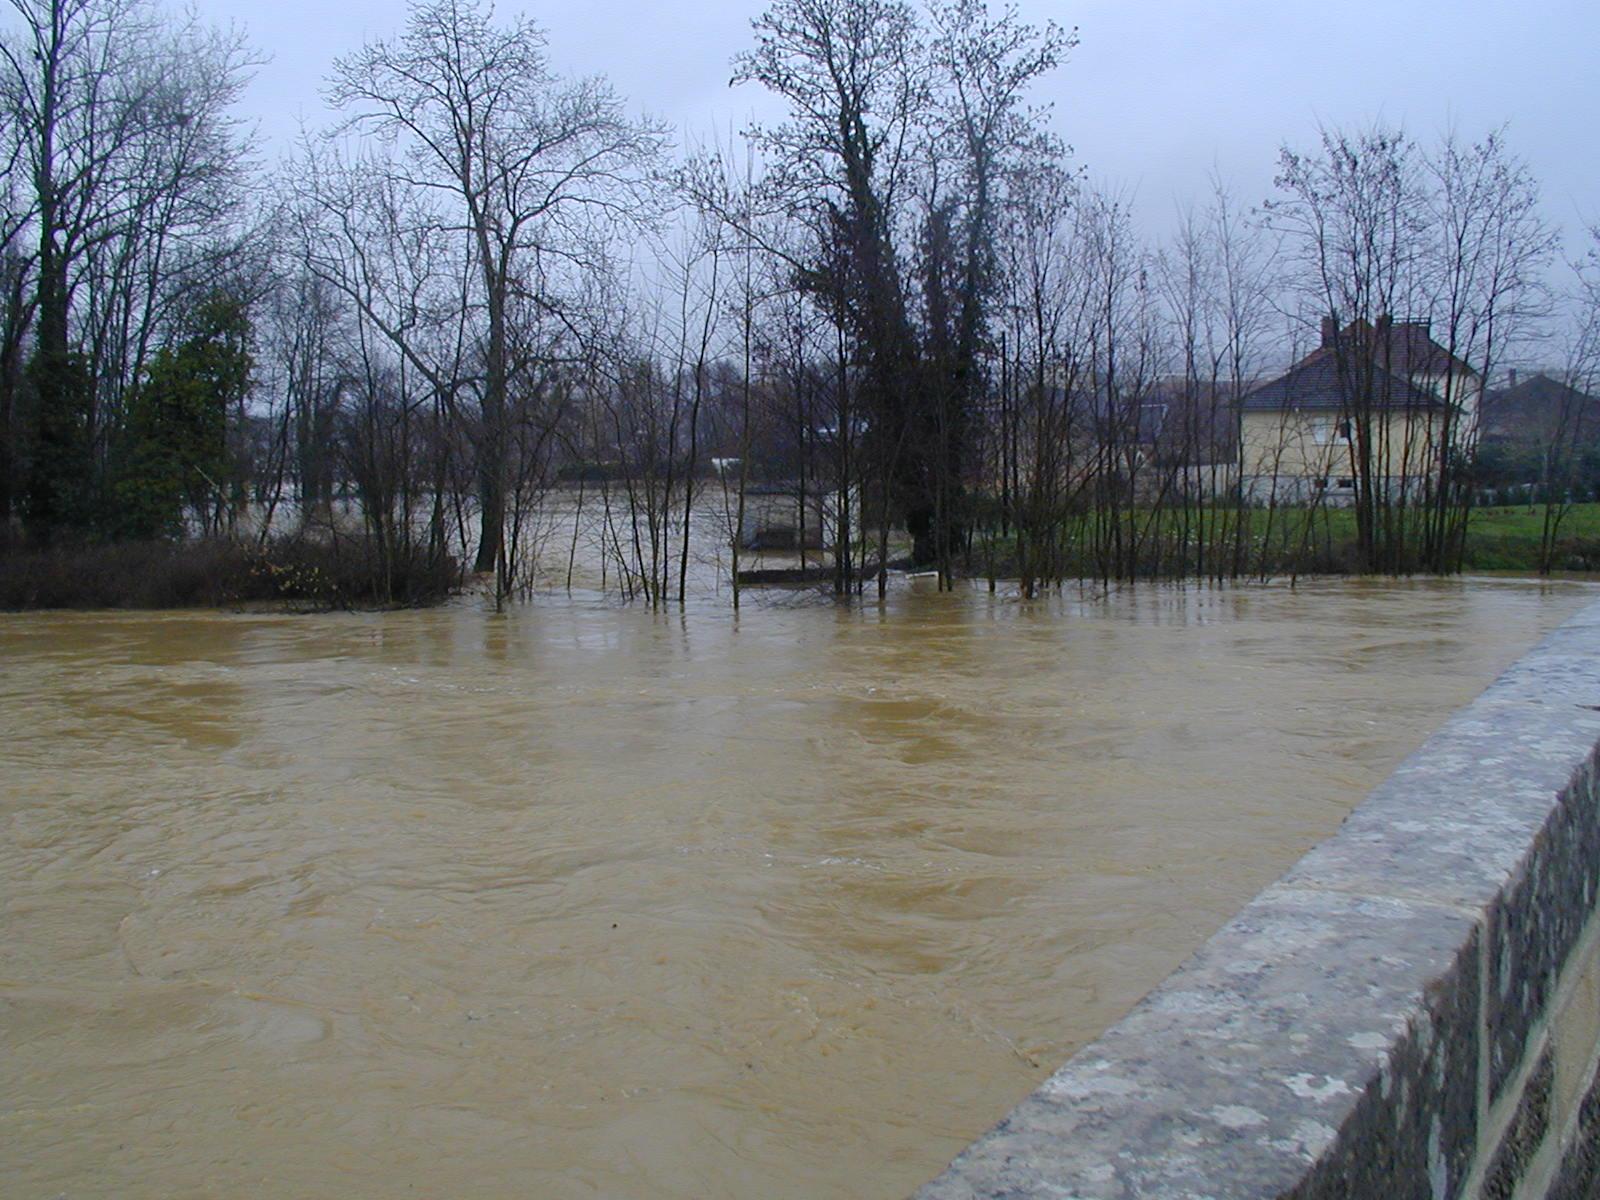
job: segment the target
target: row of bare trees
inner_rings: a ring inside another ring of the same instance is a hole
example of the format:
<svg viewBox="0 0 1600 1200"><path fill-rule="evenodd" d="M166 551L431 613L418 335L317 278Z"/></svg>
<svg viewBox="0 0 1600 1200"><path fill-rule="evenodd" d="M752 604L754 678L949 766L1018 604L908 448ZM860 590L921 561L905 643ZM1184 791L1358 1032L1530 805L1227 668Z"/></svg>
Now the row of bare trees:
<svg viewBox="0 0 1600 1200"><path fill-rule="evenodd" d="M1506 352L1527 343L1550 304L1544 276L1556 250L1557 236L1540 215L1537 184L1497 131L1473 144L1448 135L1429 151L1401 132L1378 127L1356 135L1326 131L1318 154L1283 153L1278 181L1281 197L1267 205L1268 227L1281 231L1293 269L1288 277L1306 310L1326 314L1336 327L1335 359L1345 394L1357 535L1357 565L1362 570L1457 569L1464 541L1479 407L1485 382L1498 372ZM1408 410L1396 422L1396 374L1442 402L1426 421ZM1383 325L1406 316L1438 349L1420 348L1404 338L1380 336ZM1349 328L1374 331L1371 338L1345 336Z"/></svg>
<svg viewBox="0 0 1600 1200"><path fill-rule="evenodd" d="M667 129L632 114L604 80L559 75L538 27L472 0L421 0L398 33L334 60L327 114L266 186L234 107L253 60L244 42L141 0L11 0L0 110L0 519L39 538L110 535L139 486L182 506L183 523L253 537L359 538L393 595L411 572L470 562L502 599L546 582L597 586L656 605L685 600L701 577L739 597L744 556L782 530L799 568L851 593L899 563L1018 579L1025 595L1074 577L1235 576L1304 569L1453 570L1461 563L1482 384L1547 329L1577 329L1573 367L1595 358L1593 273L1563 310L1548 282L1556 245L1531 178L1500 135L1422 146L1398 130L1328 131L1311 151L1283 151L1275 198L1252 208L1218 183L1161 245L1144 238L1129 195L1076 174L1035 91L1075 45L1072 33L975 0L771 0L733 79L771 92L786 114L719 147L671 159ZM1308 351L1319 351L1342 400L1325 421L1285 407L1274 435L1247 398ZM1417 331L1432 351L1396 355L1394 329ZM221 305L240 317L209 343L200 331Z"/></svg>

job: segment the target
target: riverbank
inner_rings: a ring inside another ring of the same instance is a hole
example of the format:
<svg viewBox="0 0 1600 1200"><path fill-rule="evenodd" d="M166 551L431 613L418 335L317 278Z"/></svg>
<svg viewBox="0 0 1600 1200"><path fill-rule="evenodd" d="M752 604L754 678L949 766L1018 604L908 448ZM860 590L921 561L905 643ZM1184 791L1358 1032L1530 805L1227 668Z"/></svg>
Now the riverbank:
<svg viewBox="0 0 1600 1200"><path fill-rule="evenodd" d="M223 539L107 543L38 549L0 543L0 610L225 608L262 604L318 610L429 606L458 593L464 583L457 562L430 563L424 555L398 559L380 554L371 538L346 533L332 540L281 534L261 544ZM1356 574L1354 515L1350 510L1249 509L1244 552L1236 557L1218 545L1211 552L1204 575L1216 571L1247 578L1298 576L1340 577ZM1522 506L1478 509L1470 515L1462 568L1467 573L1538 575L1544 509ZM1197 574L1194 561L1181 573L1171 564L1194 557L1180 547L1198 535L1182 526L1183 510L1125 513L1130 540L1148 544L1148 569L1138 573L1155 580ZM1552 564L1555 573L1600 573L1600 504L1573 505L1562 521ZM1018 573L1012 538L976 539L968 575L1013 580ZM1084 517L1084 529L1069 528L1062 539L1068 577L1097 578L1101 574ZM720 576L728 564L711 547L696 555L694 562ZM1208 523L1234 519L1234 510L1204 510ZM745 561L760 566L767 560L756 556ZM782 556L780 566L792 567L791 556Z"/></svg>
<svg viewBox="0 0 1600 1200"><path fill-rule="evenodd" d="M1545 513L1542 507L1515 506L1477 509L1470 514L1464 568L1473 571L1519 571L1534 573L1539 570L1539 553ZM1558 571L1592 572L1600 570L1600 503L1573 505L1559 524L1552 569Z"/></svg>
<svg viewBox="0 0 1600 1200"><path fill-rule="evenodd" d="M459 582L456 564L386 558L365 537L322 540L282 537L254 544L224 538L87 544L41 548L0 547L0 610L225 608L254 604L276 604L313 610L423 606L440 602L453 593Z"/></svg>
<svg viewBox="0 0 1600 1200"><path fill-rule="evenodd" d="M1179 508L1131 509L1110 516L1089 511L1065 519L1053 547L1031 550L1046 560L1035 567L1049 578L1140 578L1169 580L1186 577L1225 578L1338 577L1360 575L1356 515L1350 508ZM1541 575L1544 507L1513 506L1475 509L1470 512L1460 568L1465 573ZM1600 571L1600 503L1571 505L1559 524L1546 572L1587 574ZM1016 537L992 529L973 538L969 574L994 579L1016 578L1020 572ZM1403 575L1426 575L1419 565Z"/></svg>

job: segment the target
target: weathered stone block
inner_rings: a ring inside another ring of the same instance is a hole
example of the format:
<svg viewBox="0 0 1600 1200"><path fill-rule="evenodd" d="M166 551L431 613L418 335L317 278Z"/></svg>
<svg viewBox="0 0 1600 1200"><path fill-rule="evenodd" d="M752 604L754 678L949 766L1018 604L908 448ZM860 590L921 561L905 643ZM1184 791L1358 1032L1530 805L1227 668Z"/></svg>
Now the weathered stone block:
<svg viewBox="0 0 1600 1200"><path fill-rule="evenodd" d="M1570 962L1564 970L1571 976L1571 990L1550 1031L1551 1046L1555 1053L1556 1077L1551 1121L1563 1130L1574 1120L1591 1081L1592 1061L1600 1044L1600 947L1592 944L1587 948L1585 961Z"/></svg>
<svg viewBox="0 0 1600 1200"><path fill-rule="evenodd" d="M1595 761L1591 758L1575 773L1536 839L1520 873L1491 908L1489 927L1489 978L1485 1013L1489 1031L1491 1099L1498 1099L1505 1084L1522 1059L1529 1032L1545 1017L1558 975L1571 954L1594 907L1600 872L1600 805L1595 802Z"/></svg>
<svg viewBox="0 0 1600 1200"><path fill-rule="evenodd" d="M1423 900L1486 911L1522 871L1533 844L1550 819L1556 796L1572 782L1575 765L1586 760L1600 738L1600 713L1575 707L1561 713L1531 702L1479 701L1458 715L1414 755L1407 759L1345 822L1337 836L1313 849L1283 877L1285 883Z"/></svg>
<svg viewBox="0 0 1600 1200"><path fill-rule="evenodd" d="M1080 1200L1165 1200L1347 1196L1349 1180L1365 1178L1359 1144L1341 1151L1339 1130L1349 1124L1366 1136L1384 1127L1388 1177L1403 1176L1406 1185L1385 1192L1430 1200L1435 1176L1455 1187L1466 1174L1475 1135L1477 947L1475 924L1457 910L1275 886L1256 899L1195 958L1087 1051L1070 1062L920 1195L926 1199L1060 1195L1059 1187ZM1325 1157L1332 1163L1309 1190L1295 1191Z"/></svg>
<svg viewBox="0 0 1600 1200"><path fill-rule="evenodd" d="M1529 1165L1549 1131L1555 1068L1553 1053L1547 1048L1541 1056L1518 1101L1516 1111L1499 1144L1486 1175L1480 1195L1482 1200L1511 1200Z"/></svg>
<svg viewBox="0 0 1600 1200"><path fill-rule="evenodd" d="M1591 1200L1600 1195L1600 1070L1595 1076L1580 1106L1576 1131L1565 1150L1556 1176L1546 1200Z"/></svg>
<svg viewBox="0 0 1600 1200"><path fill-rule="evenodd" d="M1425 991L1428 1020L1395 1043L1386 1068L1342 1127L1337 1143L1290 1194L1293 1200L1340 1200L1367 1195L1423 1200L1459 1197L1471 1170L1477 1135L1479 938L1475 929L1449 971Z"/></svg>

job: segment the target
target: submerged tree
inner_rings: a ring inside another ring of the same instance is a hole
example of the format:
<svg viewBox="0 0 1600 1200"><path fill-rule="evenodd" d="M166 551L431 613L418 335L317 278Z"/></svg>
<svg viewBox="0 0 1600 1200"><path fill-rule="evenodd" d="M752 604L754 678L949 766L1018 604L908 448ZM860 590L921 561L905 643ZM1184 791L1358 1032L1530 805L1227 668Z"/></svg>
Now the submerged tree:
<svg viewBox="0 0 1600 1200"><path fill-rule="evenodd" d="M1600 394L1600 225L1590 229L1586 257L1570 265L1576 290L1572 298L1573 326L1568 332L1564 368L1554 386L1560 399L1539 443L1538 479L1543 502L1538 565L1541 574L1548 575L1555 566L1557 549L1565 522L1575 502L1588 495L1597 465L1597 445L1600 441L1600 414L1595 411L1594 395Z"/></svg>
<svg viewBox="0 0 1600 1200"><path fill-rule="evenodd" d="M995 17L981 0L952 0L921 10L901 0L779 0L754 22L758 44L736 59L735 82L759 82L788 103L788 121L751 130L752 141L766 155L772 206L800 213L810 241L796 265L796 281L846 329L866 420L866 467L875 479L881 525L898 516L913 538L913 559L949 570L951 555L965 540L965 481L973 466L971 432L999 282L996 272L998 226L1025 174L1053 169L1063 149L1044 129L1045 112L1027 107L1029 86L1058 63L1072 39L1051 24L1040 29L1022 23L1010 9Z"/></svg>
<svg viewBox="0 0 1600 1200"><path fill-rule="evenodd" d="M734 82L757 82L784 99L791 114L785 123L751 129L751 137L767 159L774 206L799 213L810 241L796 265L796 280L848 333L870 431L868 457L885 493L884 522L891 493L904 508L926 512L926 485L916 459L903 453L919 391L919 357L896 226L902 223L911 144L928 96L920 28L914 9L902 0L780 0L754 22L758 44L736 58Z"/></svg>
<svg viewBox="0 0 1600 1200"><path fill-rule="evenodd" d="M1043 125L1049 110L1028 107L1028 89L1058 64L1077 39L1050 23L1041 28L1021 22L1012 8L994 17L983 0L948 0L931 6L929 55L935 107L934 129L924 145L928 199L923 224L924 351L928 366L927 440L932 441L932 551L947 582L954 556L965 543L969 522L964 484L973 464L975 429L988 388L983 369L994 347L994 322L1004 292L998 269L1007 221L1016 218L1043 182L1059 174L1066 148Z"/></svg>

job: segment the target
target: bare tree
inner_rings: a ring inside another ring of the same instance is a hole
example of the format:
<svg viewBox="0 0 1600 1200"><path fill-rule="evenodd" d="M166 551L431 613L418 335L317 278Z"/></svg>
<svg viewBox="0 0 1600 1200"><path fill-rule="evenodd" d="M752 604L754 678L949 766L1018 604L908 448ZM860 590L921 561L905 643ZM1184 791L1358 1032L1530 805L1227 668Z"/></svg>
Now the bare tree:
<svg viewBox="0 0 1600 1200"><path fill-rule="evenodd" d="M603 79L563 80L548 65L543 31L524 18L499 26L486 5L470 0L437 0L412 7L405 35L394 41L378 41L336 62L328 98L350 116L344 128L375 133L395 150L385 166L392 178L426 198L438 221L461 238L475 270L472 303L481 308L482 369L477 473L481 519L475 567L497 573L497 591L504 590L508 397L518 384L511 348L512 303L521 298L560 320L573 277L595 267L594 240L608 224L639 221L652 207L649 169L662 146L663 132L653 123L631 119Z"/></svg>
<svg viewBox="0 0 1600 1200"><path fill-rule="evenodd" d="M963 482L971 464L973 425L986 390L983 368L992 341L992 319L1001 294L997 274L1000 223L1037 178L1058 172L1065 148L1043 125L1049 109L1028 108L1028 90L1043 75L1056 67L1076 39L1052 23L1038 29L1019 20L1013 8L992 16L984 0L949 0L931 5L930 73L939 116L923 148L927 174L923 240L924 344L932 400L922 436L934 443L929 453L933 514L908 513L913 535L924 543L913 557L938 563L943 583L950 584L953 555L969 534Z"/></svg>
<svg viewBox="0 0 1600 1200"><path fill-rule="evenodd" d="M1471 493L1468 465L1476 449L1482 387L1510 350L1530 336L1549 311L1543 279L1556 247L1556 232L1540 217L1538 189L1527 166L1509 152L1502 129L1476 143L1464 145L1452 132L1427 159L1430 225L1433 231L1428 312L1434 337L1452 357L1472 363L1475 377L1452 371L1443 376L1442 409L1422 549L1424 564L1433 571L1458 570L1464 548Z"/></svg>
<svg viewBox="0 0 1600 1200"><path fill-rule="evenodd" d="M32 322L35 299L32 276L33 257L17 244L27 214L17 202L13 175L6 174L4 198L8 205L0 216L0 531L11 525L16 498L15 487L21 468L18 442L22 424L19 403L22 388L24 347Z"/></svg>
<svg viewBox="0 0 1600 1200"><path fill-rule="evenodd" d="M1575 287L1571 302L1572 325L1568 332L1565 367L1557 384L1561 392L1553 423L1544 432L1540 468L1540 489L1544 496L1538 561L1540 574L1548 575L1554 569L1559 542L1565 521L1578 497L1585 453L1592 454L1600 429L1591 397L1600 390L1600 227L1591 228L1587 257L1571 265Z"/></svg>
<svg viewBox="0 0 1600 1200"><path fill-rule="evenodd" d="M750 135L768 159L768 187L775 195L773 206L799 212L810 242L797 266L796 279L849 335L849 361L859 364L859 387L868 416L872 464L885 492L931 516L927 471L905 448L918 395L919 355L901 254L896 244L915 128L928 94L924 48L916 12L901 0L779 0L755 21L757 45L735 59L735 82L757 82L784 99L791 113L787 123L752 128ZM891 519L887 502L879 519Z"/></svg>
<svg viewBox="0 0 1600 1200"><path fill-rule="evenodd" d="M1243 573L1250 529L1249 511L1243 504L1238 402L1257 368L1261 343L1274 310L1271 292L1272 243L1242 222L1235 200L1219 180L1214 180L1211 201L1202 209L1183 212L1175 242L1158 258L1158 272L1181 365L1164 393L1165 409L1158 437L1159 451L1168 457L1181 514L1173 535L1185 552L1180 568L1201 577L1226 578Z"/></svg>
<svg viewBox="0 0 1600 1200"><path fill-rule="evenodd" d="M1394 314L1418 312L1426 299L1426 204L1420 148L1402 132L1377 126L1356 135L1325 129L1319 153L1304 156L1286 149L1280 155L1279 198L1266 205L1270 220L1285 236L1301 266L1300 285L1324 327L1321 351L1333 357L1342 401L1337 423L1354 487L1358 570L1396 573L1407 569L1415 531L1418 491L1434 458L1430 449L1433 402L1411 385L1408 356L1392 350L1411 341L1393 329Z"/></svg>
<svg viewBox="0 0 1600 1200"><path fill-rule="evenodd" d="M1477 403L1485 380L1510 336L1523 331L1538 306L1538 275L1554 249L1551 235L1537 214L1537 191L1525 168L1509 154L1499 132L1470 147L1448 136L1431 155L1400 130L1376 126L1357 134L1325 129L1319 151L1309 155L1283 150L1278 182L1282 197L1266 206L1270 223L1283 234L1301 269L1298 282L1309 309L1325 326L1322 349L1337 365L1344 404L1339 428L1348 428L1349 476L1354 480L1358 567L1363 570L1458 569L1470 496L1466 468L1475 447Z"/></svg>
<svg viewBox="0 0 1600 1200"><path fill-rule="evenodd" d="M288 246L305 278L295 293L300 300L279 335L289 360L283 377L300 450L298 476L302 521L336 528L333 505L341 464L363 499L363 518L389 562L394 547L409 546L415 528L410 513L425 487L427 555L436 564L468 541L460 468L468 459L461 444L469 436L462 398L478 365L468 330L471 312L463 299L470 285L470 264L459 255L457 241L432 220L424 199L371 160L349 161L329 148L309 148L293 175L283 215ZM429 429L426 454L415 454L411 439L419 424ZM405 441L404 454L391 453L379 444L392 435ZM335 457L328 436L342 430L343 448ZM394 511L397 501L407 509L402 520ZM357 411L343 413L347 399Z"/></svg>

